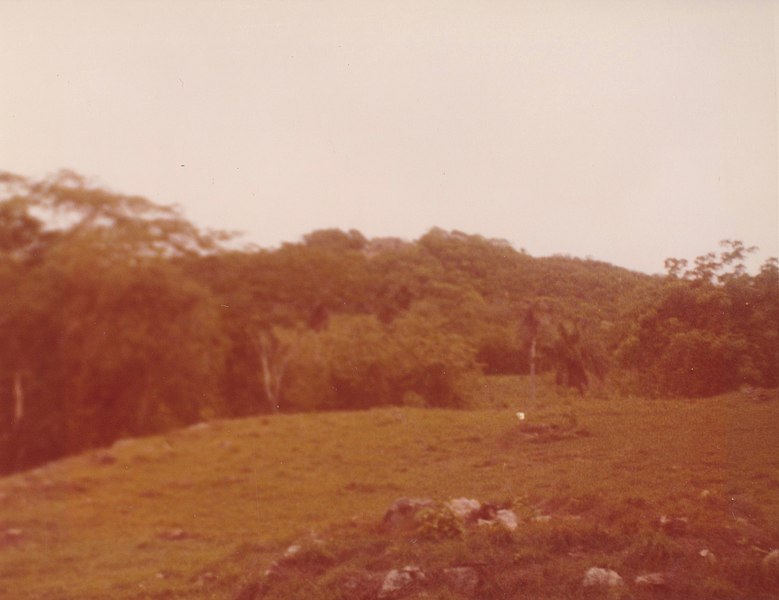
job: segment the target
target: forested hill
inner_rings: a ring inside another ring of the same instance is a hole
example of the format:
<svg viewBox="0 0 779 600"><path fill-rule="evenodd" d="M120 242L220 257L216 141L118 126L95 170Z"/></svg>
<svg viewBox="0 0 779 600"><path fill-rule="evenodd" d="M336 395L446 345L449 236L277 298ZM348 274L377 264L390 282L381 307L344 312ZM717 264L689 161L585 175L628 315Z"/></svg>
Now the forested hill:
<svg viewBox="0 0 779 600"><path fill-rule="evenodd" d="M0 185L0 472L14 470L81 449L218 416L241 416L260 412L367 408L375 405L467 406L467 388L481 375L548 371L561 383L591 394L593 388L614 385L642 394L709 395L744 385L776 386L779 366L779 282L774 258L756 276L746 273L742 264L750 249L733 240L689 265L679 258L667 261L668 277L652 277L600 262L565 257L535 258L503 241L434 229L413 242L391 238L367 239L357 231L322 230L276 249L226 250L222 235L197 229L175 210L143 199L94 188L76 174L64 172L39 182L4 173Z"/></svg>

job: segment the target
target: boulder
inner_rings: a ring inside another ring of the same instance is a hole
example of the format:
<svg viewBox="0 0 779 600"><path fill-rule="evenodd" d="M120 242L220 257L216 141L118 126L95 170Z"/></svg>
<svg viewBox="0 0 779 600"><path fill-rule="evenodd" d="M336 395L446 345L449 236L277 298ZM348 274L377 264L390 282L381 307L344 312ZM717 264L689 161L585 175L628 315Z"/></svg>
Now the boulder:
<svg viewBox="0 0 779 600"><path fill-rule="evenodd" d="M474 517L482 508L481 504L478 500L461 497L463 498L451 499L446 505L453 514L463 521ZM485 516L479 515L483 520Z"/></svg>
<svg viewBox="0 0 779 600"><path fill-rule="evenodd" d="M417 512L424 508L433 507L434 503L431 499L415 498L400 498L393 503L384 515L382 523L383 527L393 530L402 529L410 529L416 526L414 518Z"/></svg>
<svg viewBox="0 0 779 600"><path fill-rule="evenodd" d="M582 584L585 587L601 586L608 587L615 587L624 585L624 582L621 576L613 570L596 567L592 567L586 571Z"/></svg>
<svg viewBox="0 0 779 600"><path fill-rule="evenodd" d="M506 509L502 509L497 512L495 520L508 530L513 531L517 529L518 525L518 520L516 515L513 511Z"/></svg>
<svg viewBox="0 0 779 600"><path fill-rule="evenodd" d="M418 583L425 580L425 575L417 566L406 566L401 569L394 569L388 572L384 579L380 590L377 597L380 599L396 597Z"/></svg>

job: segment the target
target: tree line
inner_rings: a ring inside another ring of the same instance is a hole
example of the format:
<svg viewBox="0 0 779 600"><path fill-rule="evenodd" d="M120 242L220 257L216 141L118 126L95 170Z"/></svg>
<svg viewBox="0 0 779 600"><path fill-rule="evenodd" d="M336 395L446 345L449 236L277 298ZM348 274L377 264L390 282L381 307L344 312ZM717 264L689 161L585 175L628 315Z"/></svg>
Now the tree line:
<svg viewBox="0 0 779 600"><path fill-rule="evenodd" d="M594 383L619 379L641 394L712 395L744 385L776 386L779 375L779 282L776 259L768 260L757 275L749 275L743 264L751 249L734 240L691 264L669 258L667 277L653 277L595 261L563 257L535 258L501 240L434 229L413 242L390 238L368 239L357 231L321 230L275 249L228 249L226 234L198 229L172 207L96 187L75 173L64 171L39 181L0 173L0 449L0 472L9 472L76 451L217 416L244 416L261 412L357 409L380 405L463 406L468 383L481 374L519 374L552 371L557 382L585 393Z"/></svg>

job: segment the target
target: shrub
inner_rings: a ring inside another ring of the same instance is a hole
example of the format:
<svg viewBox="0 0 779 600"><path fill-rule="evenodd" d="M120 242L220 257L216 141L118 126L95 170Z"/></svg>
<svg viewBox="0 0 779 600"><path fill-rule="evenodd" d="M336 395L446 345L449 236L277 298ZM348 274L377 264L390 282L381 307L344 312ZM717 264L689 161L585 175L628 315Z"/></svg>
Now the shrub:
<svg viewBox="0 0 779 600"><path fill-rule="evenodd" d="M458 538L462 537L464 530L462 523L453 512L446 507L432 507L421 510L416 514L415 518L418 523L417 533L424 539L431 540L437 540Z"/></svg>

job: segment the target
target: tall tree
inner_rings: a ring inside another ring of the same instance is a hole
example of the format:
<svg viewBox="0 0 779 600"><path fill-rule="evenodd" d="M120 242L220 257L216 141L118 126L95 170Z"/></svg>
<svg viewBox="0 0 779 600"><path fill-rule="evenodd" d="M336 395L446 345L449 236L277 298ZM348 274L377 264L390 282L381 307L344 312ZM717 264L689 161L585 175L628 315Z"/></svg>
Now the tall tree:
<svg viewBox="0 0 779 600"><path fill-rule="evenodd" d="M0 374L14 407L23 403L12 440L8 442L8 468L108 441L122 435L143 433L198 419L204 410L215 410L214 384L221 359L221 328L211 292L190 279L175 263L176 257L215 250L219 236L204 235L170 207L159 206L143 198L112 193L92 185L73 173L63 172L39 182L2 174L0 181L9 182L0 203L0 240L4 241L0 266L7 284L0 292L3 307L0 328L6 340Z"/></svg>

